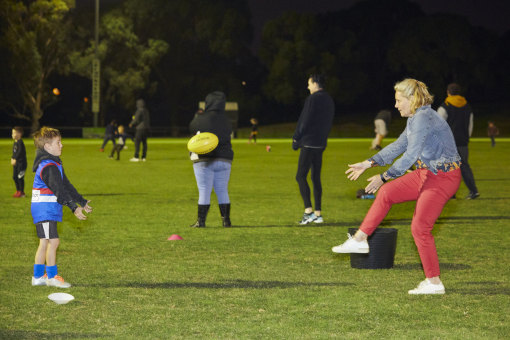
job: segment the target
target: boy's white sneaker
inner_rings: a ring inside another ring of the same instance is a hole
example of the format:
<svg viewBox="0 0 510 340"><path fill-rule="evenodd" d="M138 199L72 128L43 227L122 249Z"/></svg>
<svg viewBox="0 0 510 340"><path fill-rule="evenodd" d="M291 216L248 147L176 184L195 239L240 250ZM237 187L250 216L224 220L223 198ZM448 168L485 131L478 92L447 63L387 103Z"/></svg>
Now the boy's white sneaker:
<svg viewBox="0 0 510 340"><path fill-rule="evenodd" d="M47 279L46 284L47 286L51 286L61 288L67 288L71 287L71 284L67 282L65 282L63 278L60 276L56 275L56 276L50 279Z"/></svg>
<svg viewBox="0 0 510 340"><path fill-rule="evenodd" d="M32 286L46 286L47 284L47 276L46 274L38 278L32 277Z"/></svg>
<svg viewBox="0 0 510 340"><path fill-rule="evenodd" d="M137 158L134 157L130 159L130 162L139 162L140 160L141 159Z"/></svg>
<svg viewBox="0 0 510 340"><path fill-rule="evenodd" d="M417 288L407 291L410 295L431 294L444 294L445 292L445 288L443 284L441 283L437 284L433 284L427 279L423 280L425 281L420 282L420 283Z"/></svg>
<svg viewBox="0 0 510 340"><path fill-rule="evenodd" d="M343 243L343 244L336 246L332 248L332 251L336 253L369 253L369 246L367 240L361 241L359 241L355 240L348 232L348 240Z"/></svg>
<svg viewBox="0 0 510 340"><path fill-rule="evenodd" d="M318 223L316 224L324 223L324 221L322 215L320 216L316 216L316 219L312 221L314 222L312 223Z"/></svg>

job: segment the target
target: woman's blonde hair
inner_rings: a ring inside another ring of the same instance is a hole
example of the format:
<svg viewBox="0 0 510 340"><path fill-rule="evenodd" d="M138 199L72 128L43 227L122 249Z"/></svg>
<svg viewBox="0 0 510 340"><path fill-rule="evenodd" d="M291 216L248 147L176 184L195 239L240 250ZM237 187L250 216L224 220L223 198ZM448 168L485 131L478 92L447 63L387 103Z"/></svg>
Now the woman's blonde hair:
<svg viewBox="0 0 510 340"><path fill-rule="evenodd" d="M57 129L49 127L42 127L42 128L33 134L34 142L36 148L40 149L44 149L44 145L51 142L54 138L61 137L60 131Z"/></svg>
<svg viewBox="0 0 510 340"><path fill-rule="evenodd" d="M411 78L407 78L395 84L394 89L396 92L400 92L403 96L410 100L411 104L410 110L414 114L417 109L422 106L427 105L431 105L434 99L433 95L429 93L427 86L422 82Z"/></svg>

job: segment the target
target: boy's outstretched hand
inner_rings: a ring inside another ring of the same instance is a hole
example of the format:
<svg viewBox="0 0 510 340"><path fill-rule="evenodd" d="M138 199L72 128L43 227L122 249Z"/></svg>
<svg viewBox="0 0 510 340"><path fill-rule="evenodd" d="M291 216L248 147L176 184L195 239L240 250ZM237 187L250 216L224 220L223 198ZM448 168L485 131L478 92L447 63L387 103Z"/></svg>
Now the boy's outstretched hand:
<svg viewBox="0 0 510 340"><path fill-rule="evenodd" d="M91 213L93 209L89 204L91 202L89 199L84 207L83 206L84 210L88 213Z"/></svg>
<svg viewBox="0 0 510 340"><path fill-rule="evenodd" d="M87 218L87 216L83 214L84 208L80 207L77 207L75 211L74 210L74 215L80 220L86 220Z"/></svg>

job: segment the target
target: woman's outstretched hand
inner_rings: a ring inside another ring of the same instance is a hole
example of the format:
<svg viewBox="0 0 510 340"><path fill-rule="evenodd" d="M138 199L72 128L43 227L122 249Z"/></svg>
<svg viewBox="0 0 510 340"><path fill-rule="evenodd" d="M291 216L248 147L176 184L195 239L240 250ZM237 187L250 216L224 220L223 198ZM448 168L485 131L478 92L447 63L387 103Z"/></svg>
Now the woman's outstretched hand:
<svg viewBox="0 0 510 340"><path fill-rule="evenodd" d="M381 176L382 175L378 174L367 179L370 183L366 186L365 191L366 193L370 194L374 194L384 183L381 178Z"/></svg>
<svg viewBox="0 0 510 340"><path fill-rule="evenodd" d="M348 175L347 177L352 181L357 180L363 172L367 169L371 167L371 163L367 160L365 160L365 161L353 164L349 164L349 169L344 173Z"/></svg>

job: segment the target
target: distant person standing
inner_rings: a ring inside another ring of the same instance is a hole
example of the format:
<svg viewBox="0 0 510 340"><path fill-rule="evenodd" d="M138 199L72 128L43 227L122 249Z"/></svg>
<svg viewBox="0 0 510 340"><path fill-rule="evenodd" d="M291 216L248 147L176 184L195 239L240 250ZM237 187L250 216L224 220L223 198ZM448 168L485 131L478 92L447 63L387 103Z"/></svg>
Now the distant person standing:
<svg viewBox="0 0 510 340"><path fill-rule="evenodd" d="M468 147L469 139L473 130L473 112L471 107L465 98L461 95L461 87L455 83L450 83L447 88L447 97L444 103L438 108L437 113L447 121L453 133L458 152L461 158L461 172L463 180L470 191L465 199L475 199L480 196L476 186L474 176L468 161L469 152Z"/></svg>
<svg viewBox="0 0 510 340"><path fill-rule="evenodd" d="M323 75L317 74L312 74L308 80L308 88L310 95L306 100L298 121L293 137L292 146L294 150L301 148L300 152L296 177L304 204L305 210L300 224L317 223L323 223L323 219L321 211L322 188L321 179L321 173L323 153L327 145L327 139L332 126L335 108L334 102L330 95L324 89L324 85L325 79ZM310 197L310 188L307 181L307 176L311 169L311 178L313 185L313 190L315 205L315 212L313 208Z"/></svg>
<svg viewBox="0 0 510 340"><path fill-rule="evenodd" d="M381 150L382 148L381 146L383 138L387 135L388 131L388 127L391 122L391 111L386 110L379 111L374 120L375 131L376 135L372 142L370 150Z"/></svg>
<svg viewBox="0 0 510 340"><path fill-rule="evenodd" d="M104 149L109 140L111 140L115 148L116 143L115 140L117 128L117 124L115 120L113 120L106 126L105 131L104 140L102 145L100 149L101 152L104 152Z"/></svg>
<svg viewBox="0 0 510 340"><path fill-rule="evenodd" d="M16 198L25 197L24 188L24 178L27 166L26 150L24 143L22 139L23 133L23 128L17 126L12 129L12 138L14 141L13 146L13 150L11 158L11 164L13 167L13 179L15 183L16 189L16 193L12 196Z"/></svg>
<svg viewBox="0 0 510 340"><path fill-rule="evenodd" d="M491 140L491 146L494 147L496 143L495 142L495 137L499 135L499 130L494 123L495 122L489 121L488 124L487 132L489 137Z"/></svg>
<svg viewBox="0 0 510 340"><path fill-rule="evenodd" d="M150 126L150 117L149 112L146 107L143 99L138 99L136 102L137 110L134 115L133 119L129 125L129 127L135 127L135 150L134 157L129 160L132 162L140 162L139 154L140 148L140 143L143 143L143 148L141 161L146 161L147 149L147 140L149 132Z"/></svg>
<svg viewBox="0 0 510 340"><path fill-rule="evenodd" d="M254 144L256 144L258 132L258 121L256 118L252 118L251 117L250 122L252 125L251 132L249 138L249 143L252 143L252 139Z"/></svg>

